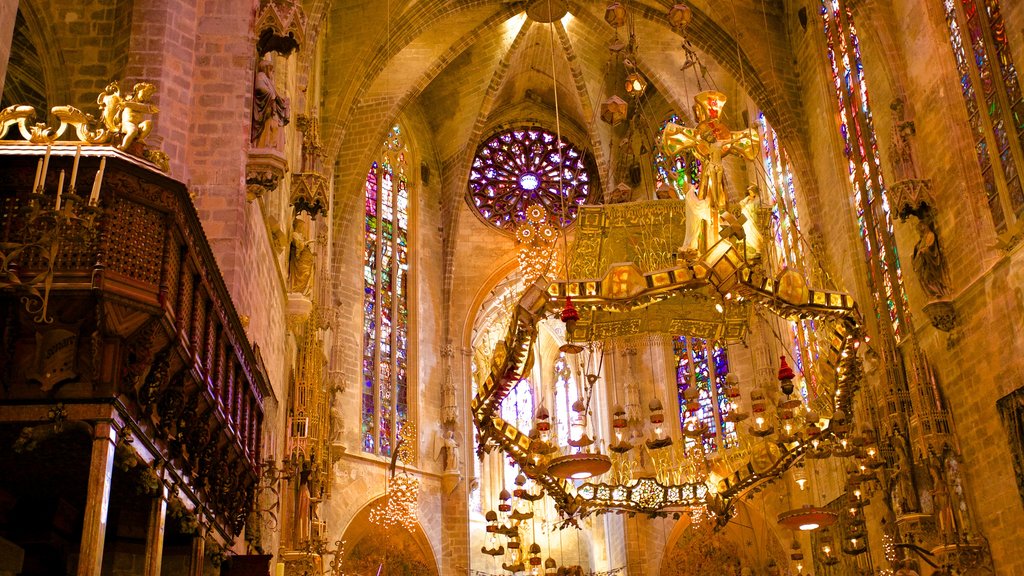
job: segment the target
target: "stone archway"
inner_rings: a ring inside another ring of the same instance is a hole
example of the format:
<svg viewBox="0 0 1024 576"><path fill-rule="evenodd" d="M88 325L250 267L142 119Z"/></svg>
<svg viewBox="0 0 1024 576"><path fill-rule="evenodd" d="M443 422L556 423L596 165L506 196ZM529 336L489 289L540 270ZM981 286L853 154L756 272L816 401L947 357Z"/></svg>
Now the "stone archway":
<svg viewBox="0 0 1024 576"><path fill-rule="evenodd" d="M386 498L382 496L370 502L359 511L349 524L342 538L345 543L345 553L342 563L344 574L358 576L438 576L437 562L428 540L419 523L410 531L400 526L385 528L370 522L370 510Z"/></svg>

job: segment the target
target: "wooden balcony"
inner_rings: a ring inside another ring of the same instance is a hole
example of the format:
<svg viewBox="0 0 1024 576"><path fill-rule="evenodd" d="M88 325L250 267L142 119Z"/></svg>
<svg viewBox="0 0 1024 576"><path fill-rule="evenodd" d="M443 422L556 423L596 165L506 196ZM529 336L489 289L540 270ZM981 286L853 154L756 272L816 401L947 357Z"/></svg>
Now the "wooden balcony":
<svg viewBox="0 0 1024 576"><path fill-rule="evenodd" d="M71 173L75 146L53 146L43 195L33 194L34 174L47 148L33 145L0 146L5 178L0 187L0 327L0 423L24 425L52 420L58 402L70 420L113 423L122 438L130 432L131 448L176 488L186 506L226 536L238 535L253 504L259 472L264 397L271 393L264 371L236 313L185 186L155 170L151 164L107 146L83 146L75 198L65 189L61 212L55 212L58 172ZM87 196L103 157L107 161L96 211L88 206Z"/></svg>

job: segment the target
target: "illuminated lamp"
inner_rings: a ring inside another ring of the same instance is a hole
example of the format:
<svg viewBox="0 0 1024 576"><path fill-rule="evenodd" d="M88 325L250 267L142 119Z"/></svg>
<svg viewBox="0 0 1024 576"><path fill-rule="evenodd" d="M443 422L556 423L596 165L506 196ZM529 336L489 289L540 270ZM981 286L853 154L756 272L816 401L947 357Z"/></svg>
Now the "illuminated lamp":
<svg viewBox="0 0 1024 576"><path fill-rule="evenodd" d="M809 505L787 511L778 515L778 523L787 528L804 531L810 531L829 526L835 523L839 515L829 510Z"/></svg>
<svg viewBox="0 0 1024 576"><path fill-rule="evenodd" d="M668 11L668 20L673 29L680 30L684 28L692 21L693 15L692 10L686 5L681 3L677 3Z"/></svg>
<svg viewBox="0 0 1024 576"><path fill-rule="evenodd" d="M552 459L547 468L549 474L562 479L586 479L606 473L611 467L610 458L606 455L598 453L587 453L569 454Z"/></svg>
<svg viewBox="0 0 1024 576"><path fill-rule="evenodd" d="M637 72L633 72L627 75L625 85L627 93L634 98L642 96L648 85L647 81L644 79L642 75Z"/></svg>

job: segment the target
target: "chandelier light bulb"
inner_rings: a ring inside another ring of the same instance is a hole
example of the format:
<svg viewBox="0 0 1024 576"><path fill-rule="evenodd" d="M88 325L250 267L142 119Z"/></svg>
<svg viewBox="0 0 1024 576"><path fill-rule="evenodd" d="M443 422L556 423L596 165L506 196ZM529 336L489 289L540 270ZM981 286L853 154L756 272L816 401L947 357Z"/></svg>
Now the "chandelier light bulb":
<svg viewBox="0 0 1024 576"><path fill-rule="evenodd" d="M819 528L819 524L815 523L806 523L808 524L803 524L798 527L802 531L810 531L815 530Z"/></svg>

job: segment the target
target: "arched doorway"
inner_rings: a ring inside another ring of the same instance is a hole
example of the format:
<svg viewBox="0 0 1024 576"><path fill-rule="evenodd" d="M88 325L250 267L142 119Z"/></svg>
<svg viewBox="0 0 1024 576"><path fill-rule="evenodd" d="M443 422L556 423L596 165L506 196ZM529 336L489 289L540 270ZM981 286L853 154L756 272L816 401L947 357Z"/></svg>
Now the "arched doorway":
<svg viewBox="0 0 1024 576"><path fill-rule="evenodd" d="M370 509L383 502L386 497L382 496L365 505L355 516L349 524L342 538L345 543L345 553L342 563L344 573L357 576L438 576L437 563L429 541L418 522L411 532L400 526L384 527L370 522Z"/></svg>

